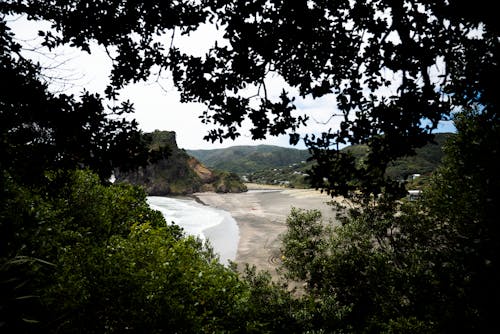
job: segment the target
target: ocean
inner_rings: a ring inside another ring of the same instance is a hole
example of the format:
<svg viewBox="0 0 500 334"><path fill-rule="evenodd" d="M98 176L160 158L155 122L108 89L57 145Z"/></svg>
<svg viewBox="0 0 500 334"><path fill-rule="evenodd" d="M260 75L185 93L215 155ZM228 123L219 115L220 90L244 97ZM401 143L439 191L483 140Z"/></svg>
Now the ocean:
<svg viewBox="0 0 500 334"><path fill-rule="evenodd" d="M183 228L186 233L198 237L204 241L208 240L216 253L220 256L220 263L227 264L229 260L235 261L239 240L239 231L237 223L227 211L217 209L201 204L190 198L178 198L151 196L147 198L150 208L160 211L163 214L168 224L173 222Z"/></svg>

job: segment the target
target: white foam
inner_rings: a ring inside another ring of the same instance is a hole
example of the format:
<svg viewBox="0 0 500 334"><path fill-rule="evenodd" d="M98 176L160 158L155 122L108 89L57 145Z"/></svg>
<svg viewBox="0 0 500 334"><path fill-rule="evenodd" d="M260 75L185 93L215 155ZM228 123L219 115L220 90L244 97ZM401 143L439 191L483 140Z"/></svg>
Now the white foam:
<svg viewBox="0 0 500 334"><path fill-rule="evenodd" d="M207 240L207 235L210 235L209 240L215 252L219 254L222 263L235 259L239 240L239 230L236 222L228 212L203 205L191 199L149 196L147 200L151 208L159 211L163 214L168 224L173 222L183 228L186 233L190 235L196 236L203 240Z"/></svg>

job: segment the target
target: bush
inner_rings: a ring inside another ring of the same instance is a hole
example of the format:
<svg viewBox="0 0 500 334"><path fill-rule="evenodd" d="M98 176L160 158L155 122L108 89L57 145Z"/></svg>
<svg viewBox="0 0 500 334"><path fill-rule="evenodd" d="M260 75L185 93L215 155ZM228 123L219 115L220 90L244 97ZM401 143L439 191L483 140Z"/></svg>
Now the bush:
<svg viewBox="0 0 500 334"><path fill-rule="evenodd" d="M78 332L121 332L127 330L143 332L176 332L180 333L234 331L252 327L264 329L273 325L259 318L265 313L268 320L277 308L272 305L252 305L261 299L252 296L252 291L257 291L252 280L241 280L235 271L220 264L216 256L195 238L185 236L178 226L166 224L161 214L148 208L143 190L125 185L103 186L96 175L86 171L69 172L47 173L46 186L38 189L27 189L13 183L4 174L4 195L9 195L8 200L2 202L1 215L2 248L1 261L2 316L3 330L15 332L39 331ZM286 291L265 281L259 290L275 291L285 299Z"/></svg>

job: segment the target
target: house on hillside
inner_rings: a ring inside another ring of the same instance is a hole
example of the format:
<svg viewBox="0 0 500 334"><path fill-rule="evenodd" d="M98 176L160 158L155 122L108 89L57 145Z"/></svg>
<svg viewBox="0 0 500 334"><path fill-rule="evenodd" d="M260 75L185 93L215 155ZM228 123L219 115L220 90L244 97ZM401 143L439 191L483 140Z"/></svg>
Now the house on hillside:
<svg viewBox="0 0 500 334"><path fill-rule="evenodd" d="M408 199L411 201L417 200L421 195L422 190L409 190L408 193Z"/></svg>

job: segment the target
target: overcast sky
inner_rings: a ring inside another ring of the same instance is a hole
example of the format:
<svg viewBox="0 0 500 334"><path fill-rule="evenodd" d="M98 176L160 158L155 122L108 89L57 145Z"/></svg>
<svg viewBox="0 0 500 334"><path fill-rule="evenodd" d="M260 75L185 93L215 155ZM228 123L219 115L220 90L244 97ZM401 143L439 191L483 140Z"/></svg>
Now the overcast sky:
<svg viewBox="0 0 500 334"><path fill-rule="evenodd" d="M137 120L141 129L146 132L161 130L176 131L178 146L187 149L208 149L240 145L251 145L266 144L288 146L288 136L272 137L264 141L252 141L248 131L248 124L243 124L242 136L234 141L228 140L221 144L206 142L202 137L212 128L201 123L199 118L205 107L197 103L180 103L179 95L168 75L164 74L156 83L157 76L148 82L129 85L121 91L121 99L133 101L136 112L131 116ZM47 73L62 79L53 79L52 89L77 95L85 88L91 92L102 93L108 83L111 61L102 47L92 46L92 55L67 47L59 48L50 53L43 50L25 53L25 55L38 61L48 67L56 66L57 70L47 70ZM297 115L307 114L310 118L308 126L301 129L299 133L314 133L318 134L331 128L337 129L340 117L329 117L336 112L334 95L330 95L317 100L296 98ZM189 37L176 37L175 44L184 51L199 56L203 55L213 44L216 39L220 45L223 41L220 33L213 26L204 25ZM50 28L49 24L35 24L21 17L10 20L9 25L27 48L38 46L40 39L36 37L38 30ZM288 88L282 78L274 74L266 80L267 89L269 96L278 96L283 88ZM454 127L448 122L443 122L440 131L451 131ZM303 144L298 144L296 148L304 148Z"/></svg>

